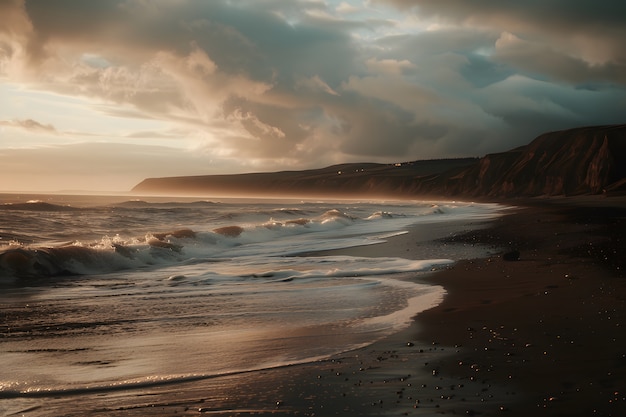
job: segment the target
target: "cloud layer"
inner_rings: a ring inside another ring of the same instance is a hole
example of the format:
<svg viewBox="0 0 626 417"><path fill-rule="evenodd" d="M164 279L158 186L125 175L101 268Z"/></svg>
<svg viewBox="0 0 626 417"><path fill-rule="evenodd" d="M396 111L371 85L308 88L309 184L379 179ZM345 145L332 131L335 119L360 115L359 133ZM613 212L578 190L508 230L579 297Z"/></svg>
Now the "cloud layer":
<svg viewBox="0 0 626 417"><path fill-rule="evenodd" d="M523 144L544 131L583 125L623 123L626 112L626 53L621 41L626 38L626 5L588 1L418 0L332 1L310 0L151 1L127 0L92 2L77 0L0 0L0 84L89 101L94 114L129 121L160 122L159 130L144 127L128 128L106 139L118 147L163 144L175 151L220 162L208 164L204 172L297 169L350 161L391 161L462 156L479 156ZM20 114L0 114L0 129L13 130L44 136L70 137L74 128L84 134L74 136L72 144L103 132L57 125L53 107L44 121L24 109ZM153 165L135 175L197 174L183 163L181 168L161 163L162 172L155 172Z"/></svg>

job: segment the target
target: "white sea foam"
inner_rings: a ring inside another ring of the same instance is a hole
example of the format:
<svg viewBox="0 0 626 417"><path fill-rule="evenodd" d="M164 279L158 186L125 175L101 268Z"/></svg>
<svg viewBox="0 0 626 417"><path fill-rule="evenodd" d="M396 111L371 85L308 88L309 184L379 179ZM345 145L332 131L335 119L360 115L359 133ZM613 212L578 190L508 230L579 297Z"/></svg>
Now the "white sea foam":
<svg viewBox="0 0 626 417"><path fill-rule="evenodd" d="M59 218L57 222L46 224L40 218L39 240L43 242L55 242L54 236L64 235L70 243L43 247L35 243L18 247L0 246L0 276L9 277L30 278L74 274L87 275L153 266L168 266L193 258L210 258L216 256L282 256L297 253L373 244L400 232L411 224L459 219L479 218L492 215L493 209L481 205L459 204L384 205L385 210L381 210L380 204L355 204L342 208L328 208L327 204L275 209L266 207L200 205L196 203L186 204L134 202L103 208L75 209L70 218L65 211L51 213ZM100 239L85 240L84 225L107 223L123 223L124 229L107 231ZM21 212L14 213L31 220L35 217L31 211ZM54 228L69 226L65 231Z"/></svg>
<svg viewBox="0 0 626 417"><path fill-rule="evenodd" d="M495 216L498 207L465 203L379 202L291 202L287 204L179 201L137 201L78 204L59 197L60 201L44 201L0 209L0 220L11 232L12 245L0 243L0 276L5 285L1 295L11 333L4 341L0 353L0 369L5 370L0 385L0 397L50 395L134 387L244 371L311 360L364 345L406 325L412 316L440 301L444 289L419 283L413 276L450 264L454 259L369 258L346 256L302 256L315 251L375 244L405 232L409 226L458 220L479 221Z"/></svg>

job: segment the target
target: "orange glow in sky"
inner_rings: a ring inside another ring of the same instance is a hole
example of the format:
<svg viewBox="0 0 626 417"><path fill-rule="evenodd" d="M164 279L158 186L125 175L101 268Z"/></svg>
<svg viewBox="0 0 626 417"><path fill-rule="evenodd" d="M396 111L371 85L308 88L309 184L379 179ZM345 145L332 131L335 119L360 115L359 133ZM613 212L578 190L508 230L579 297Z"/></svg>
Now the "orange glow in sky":
<svg viewBox="0 0 626 417"><path fill-rule="evenodd" d="M146 177L194 175L312 168L347 162L390 162L449 157L481 156L525 144L542 132L584 125L623 123L626 112L626 2L608 2L601 7L588 1L549 2L540 7L534 2L483 1L473 4L460 0L434 2L429 0L309 1L237 0L207 1L131 0L89 1L5 0L0 2L0 191L126 191Z"/></svg>

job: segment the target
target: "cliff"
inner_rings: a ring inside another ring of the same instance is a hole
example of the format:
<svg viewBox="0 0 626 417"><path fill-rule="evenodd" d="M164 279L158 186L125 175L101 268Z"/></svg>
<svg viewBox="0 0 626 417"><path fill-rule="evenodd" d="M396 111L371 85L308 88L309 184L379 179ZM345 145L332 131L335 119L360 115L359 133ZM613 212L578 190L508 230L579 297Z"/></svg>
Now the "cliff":
<svg viewBox="0 0 626 417"><path fill-rule="evenodd" d="M235 194L253 196L327 196L414 197L424 195L452 197L496 197L501 198L547 196L562 196L626 192L626 125L613 125L579 128L542 134L527 145L506 152L490 154L482 158L447 159L387 164L364 163L336 165L321 169L264 173L157 178L146 179L132 189L134 193L179 193L213 195Z"/></svg>
<svg viewBox="0 0 626 417"><path fill-rule="evenodd" d="M155 178L147 178L133 188L131 192L142 193L157 193L168 194L175 193L199 195L287 196L333 196L337 197L358 196L383 197L407 196L414 192L415 185L422 178L465 168L476 163L479 158L460 158L454 159L427 160L392 164L358 163L341 164L319 169L258 173Z"/></svg>
<svg viewBox="0 0 626 417"><path fill-rule="evenodd" d="M444 189L450 195L505 197L559 196L610 193L625 190L626 166L626 125L579 128L547 133L540 136L527 145L507 152L488 155L480 159L477 164L464 170L455 177L442 176L439 188Z"/></svg>

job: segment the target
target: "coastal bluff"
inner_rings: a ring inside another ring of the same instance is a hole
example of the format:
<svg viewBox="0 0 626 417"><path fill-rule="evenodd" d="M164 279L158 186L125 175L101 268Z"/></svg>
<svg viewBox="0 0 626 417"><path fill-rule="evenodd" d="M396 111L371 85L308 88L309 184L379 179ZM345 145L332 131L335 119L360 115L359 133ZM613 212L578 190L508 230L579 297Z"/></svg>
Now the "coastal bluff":
<svg viewBox="0 0 626 417"><path fill-rule="evenodd" d="M487 155L458 175L443 176L438 186L448 195L462 195L496 197L521 197L585 195L615 193L626 191L626 125L613 125L611 126L585 127L542 134L527 145L506 152Z"/></svg>
<svg viewBox="0 0 626 417"><path fill-rule="evenodd" d="M505 152L489 154L481 158L467 158L427 160L388 164L366 163L349 163L311 170L153 178L144 179L131 190L135 193L179 193L199 195L300 196L310 195L346 197L410 197L414 196L510 198L521 197L621 194L626 193L626 124L575 128L542 134L528 144Z"/></svg>

